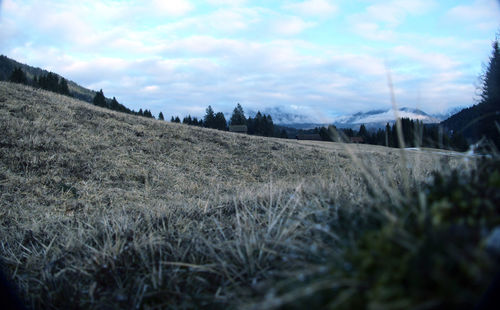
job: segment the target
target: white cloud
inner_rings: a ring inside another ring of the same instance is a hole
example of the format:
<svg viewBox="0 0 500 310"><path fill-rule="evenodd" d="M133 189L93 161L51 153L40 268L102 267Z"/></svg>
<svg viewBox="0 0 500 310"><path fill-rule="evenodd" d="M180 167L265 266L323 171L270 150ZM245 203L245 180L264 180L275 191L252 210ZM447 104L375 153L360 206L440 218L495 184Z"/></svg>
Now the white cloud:
<svg viewBox="0 0 500 310"><path fill-rule="evenodd" d="M328 16L333 14L338 11L339 7L331 2L333 1L323 0L308 0L300 2L285 5L284 7L297 13L302 14L314 16Z"/></svg>
<svg viewBox="0 0 500 310"><path fill-rule="evenodd" d="M277 34L290 36L291 35L296 35L301 33L307 29L313 27L317 24L313 22L307 22L296 16L292 16L290 17L285 17L280 19L274 23L273 31L277 33Z"/></svg>
<svg viewBox="0 0 500 310"><path fill-rule="evenodd" d="M161 0L152 0L151 3L153 11L152 12L163 14L171 16L180 16L184 15L190 11L195 7L187 0L167 0L169 1Z"/></svg>
<svg viewBox="0 0 500 310"><path fill-rule="evenodd" d="M381 1L371 5L367 6L363 12L351 14L348 18L354 32L361 36L372 40L391 41L397 39L400 35L395 29L402 24L406 20L408 16L425 14L437 4L432 0L397 1L394 0L389 2L385 1Z"/></svg>
<svg viewBox="0 0 500 310"><path fill-rule="evenodd" d="M459 5L452 8L447 12L446 17L452 22L463 24L464 23L472 24L475 28L483 30L497 29L500 25L500 5L498 1L492 0L475 0L471 5Z"/></svg>
<svg viewBox="0 0 500 310"><path fill-rule="evenodd" d="M391 50L396 57L401 56L408 57L411 61L418 62L418 64L426 66L433 70L450 70L456 67L460 62L455 61L448 56L444 54L436 53L426 53L412 46L397 46Z"/></svg>
<svg viewBox="0 0 500 310"><path fill-rule="evenodd" d="M206 0L209 4L214 5L219 5L236 6L240 6L248 2L246 1L248 0Z"/></svg>

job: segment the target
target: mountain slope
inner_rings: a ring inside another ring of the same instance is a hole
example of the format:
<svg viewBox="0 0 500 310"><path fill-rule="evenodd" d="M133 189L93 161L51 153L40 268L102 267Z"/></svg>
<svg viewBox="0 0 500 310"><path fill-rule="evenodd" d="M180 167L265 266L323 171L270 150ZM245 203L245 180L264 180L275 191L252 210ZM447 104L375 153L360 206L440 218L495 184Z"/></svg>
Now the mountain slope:
<svg viewBox="0 0 500 310"><path fill-rule="evenodd" d="M362 123L368 128L381 128L385 127L387 123L394 124L396 115L400 118L408 118L421 121L426 124L438 123L441 121L418 109L406 108L404 107L397 110L397 114L394 109L382 110L374 110L367 112L359 112L352 115L344 116L338 118L334 121L334 125L340 128L346 128L359 127Z"/></svg>
<svg viewBox="0 0 500 310"><path fill-rule="evenodd" d="M3 55L0 55L0 80L7 80L10 76L12 72L15 68L21 68L25 72L29 79L33 79L34 76L38 76L45 75L49 73L49 71L18 62ZM72 81L68 80L68 85L71 95L76 98L91 103L96 93L95 91L83 87ZM56 74L59 78L63 77L57 74Z"/></svg>

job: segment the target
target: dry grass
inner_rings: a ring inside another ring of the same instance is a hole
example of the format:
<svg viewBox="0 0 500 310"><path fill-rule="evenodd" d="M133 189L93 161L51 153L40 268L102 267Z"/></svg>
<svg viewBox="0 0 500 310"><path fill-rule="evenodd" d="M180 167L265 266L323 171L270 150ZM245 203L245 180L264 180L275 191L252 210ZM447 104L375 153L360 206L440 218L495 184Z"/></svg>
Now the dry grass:
<svg viewBox="0 0 500 310"><path fill-rule="evenodd" d="M247 301L265 300L268 288L276 281L295 276L343 250L342 245L356 238L356 215L366 200L368 188L392 200L401 199L401 187L404 179L409 177L413 184L427 180L432 170L466 166L473 164L461 158L428 152L408 152L403 162L399 150L367 145L356 146L334 143L303 142L256 137L170 123L112 112L70 98L23 86L0 82L0 255L6 272L21 289L23 297L32 308L196 308L239 307ZM328 229L332 221L338 221L339 209L350 223L342 237Z"/></svg>

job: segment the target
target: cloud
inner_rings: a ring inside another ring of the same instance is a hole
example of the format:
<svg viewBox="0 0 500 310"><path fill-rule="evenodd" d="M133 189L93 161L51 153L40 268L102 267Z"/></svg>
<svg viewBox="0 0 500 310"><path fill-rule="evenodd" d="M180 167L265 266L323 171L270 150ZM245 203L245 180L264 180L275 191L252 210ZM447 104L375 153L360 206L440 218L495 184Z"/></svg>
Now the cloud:
<svg viewBox="0 0 500 310"><path fill-rule="evenodd" d="M248 2L247 0L207 0L208 3L212 5L216 5L221 6L219 5L236 6L240 6Z"/></svg>
<svg viewBox="0 0 500 310"><path fill-rule="evenodd" d="M309 0L285 5L284 8L292 11L298 14L303 14L313 16L322 16L320 17L330 16L338 11L338 6L327 0Z"/></svg>
<svg viewBox="0 0 500 310"><path fill-rule="evenodd" d="M456 67L460 63L453 60L448 55L437 53L426 53L412 46L397 46L392 49L392 54L396 56L396 57L403 56L411 61L416 62L420 65L426 66L430 69L435 70L450 70Z"/></svg>
<svg viewBox="0 0 500 310"><path fill-rule="evenodd" d="M152 7L156 13L163 14L170 16L180 16L184 15L189 12L194 8L190 2L186 0L170 0L166 1L162 0L152 0L151 3Z"/></svg>
<svg viewBox="0 0 500 310"><path fill-rule="evenodd" d="M410 17L436 12L434 1L371 1L357 10L334 1L286 1L286 6L264 2L209 0L209 6L193 0L155 1L93 1L69 2L36 0L23 2L3 0L0 24L0 52L23 62L57 72L92 89L103 89L107 96L116 96L118 100L133 109L148 108L156 114L161 110L166 115L202 115L206 106L211 105L218 111L231 112L236 102L242 103L245 109L255 110L273 106L294 107L323 119L328 114L351 113L357 111L390 106L386 77L386 62L390 63L398 100L403 106L415 103L421 90L421 106L425 111L432 112L444 105L467 105L471 102L474 71L489 54L490 43L486 35L470 38L461 37L461 31L437 34L420 32L409 34L402 31ZM463 26L487 19L479 8ZM457 5L445 18L459 18L465 8ZM347 18L325 18L341 11L346 14ZM360 35L353 36L346 28Z"/></svg>
<svg viewBox="0 0 500 310"><path fill-rule="evenodd" d="M307 29L313 27L317 24L313 22L307 22L296 16L287 17L281 18L273 24L273 31L278 34L287 36L296 35L301 33Z"/></svg>
<svg viewBox="0 0 500 310"><path fill-rule="evenodd" d="M498 1L494 0L475 0L471 5L459 5L452 8L448 11L445 17L451 22L463 24L464 22L473 25L476 29L487 30L492 29L494 30L498 28L500 24L500 5Z"/></svg>
<svg viewBox="0 0 500 310"><path fill-rule="evenodd" d="M381 1L368 6L363 11L352 14L347 18L352 27L353 31L357 34L363 37L371 40L390 41L395 40L401 36L396 30L397 27L404 23L408 16L421 15L427 12L437 4L432 0L417 0L413 1L389 1L391 2Z"/></svg>

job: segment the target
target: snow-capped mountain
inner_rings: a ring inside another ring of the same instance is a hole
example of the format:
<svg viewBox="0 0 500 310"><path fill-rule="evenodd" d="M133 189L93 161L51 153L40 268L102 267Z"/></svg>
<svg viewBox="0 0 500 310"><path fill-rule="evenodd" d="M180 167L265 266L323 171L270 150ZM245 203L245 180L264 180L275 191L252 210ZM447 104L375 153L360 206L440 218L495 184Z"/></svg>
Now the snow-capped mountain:
<svg viewBox="0 0 500 310"><path fill-rule="evenodd" d="M408 118L421 121L426 124L439 123L441 120L430 115L418 109L406 108L402 107L396 111L393 109L379 110L375 110L367 112L359 112L351 115L341 116L334 120L334 125L340 128L356 128L363 124L368 128L382 128L388 123L392 124L396 121L396 116L400 118Z"/></svg>

